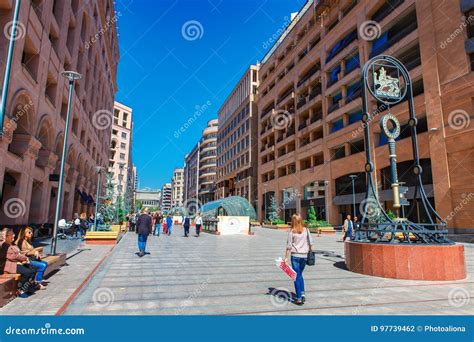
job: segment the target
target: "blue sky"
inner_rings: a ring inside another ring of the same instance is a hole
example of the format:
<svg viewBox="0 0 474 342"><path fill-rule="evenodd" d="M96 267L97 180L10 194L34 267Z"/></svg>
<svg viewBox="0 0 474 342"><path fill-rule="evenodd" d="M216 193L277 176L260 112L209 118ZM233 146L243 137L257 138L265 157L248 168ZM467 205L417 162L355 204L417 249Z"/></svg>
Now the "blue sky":
<svg viewBox="0 0 474 342"><path fill-rule="evenodd" d="M134 124L132 156L137 167L140 188L148 187L157 188L170 181L174 168L183 166L185 154L193 148L208 120L215 118L220 107L236 83L249 65L261 60L271 45L272 37L289 23L290 13L298 11L306 1L301 0L116 0L120 51L117 100L133 108ZM210 103L199 117L178 139L175 133L193 115L198 107Z"/></svg>

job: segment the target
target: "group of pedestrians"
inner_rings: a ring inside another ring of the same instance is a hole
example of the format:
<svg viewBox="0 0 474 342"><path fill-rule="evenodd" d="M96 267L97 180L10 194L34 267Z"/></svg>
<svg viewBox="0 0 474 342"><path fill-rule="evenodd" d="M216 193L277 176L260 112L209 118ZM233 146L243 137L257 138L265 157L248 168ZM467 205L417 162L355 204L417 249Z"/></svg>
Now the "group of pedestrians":
<svg viewBox="0 0 474 342"><path fill-rule="evenodd" d="M160 236L162 231L164 235L172 235L173 221L171 214L165 216L160 212L156 212L152 214L148 213L148 208L143 208L138 216L129 217L130 229L131 231L135 230L138 235L138 250L139 248L138 256L143 257L146 253L146 245L149 235ZM182 223L184 230L184 236L188 238L191 224L191 220L189 216L182 216ZM196 230L196 237L199 237L202 226L202 218L199 212L194 219Z"/></svg>
<svg viewBox="0 0 474 342"><path fill-rule="evenodd" d="M350 214L348 214L344 222L342 229L342 241L345 241L348 237L350 240L354 240L355 236L355 232L359 231L360 225L360 224L356 215L354 217L353 221Z"/></svg>

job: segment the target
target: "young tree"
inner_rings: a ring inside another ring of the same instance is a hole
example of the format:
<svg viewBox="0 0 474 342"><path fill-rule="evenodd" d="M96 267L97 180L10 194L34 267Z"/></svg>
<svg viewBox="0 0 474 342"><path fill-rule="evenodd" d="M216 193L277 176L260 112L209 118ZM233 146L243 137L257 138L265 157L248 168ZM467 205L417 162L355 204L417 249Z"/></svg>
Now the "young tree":
<svg viewBox="0 0 474 342"><path fill-rule="evenodd" d="M278 207L275 196L273 194L270 198L270 204L268 210L268 217L270 221L274 221L279 219Z"/></svg>
<svg viewBox="0 0 474 342"><path fill-rule="evenodd" d="M310 206L308 210L308 220L311 224L312 223L316 221L317 221L316 215L315 212L314 206Z"/></svg>

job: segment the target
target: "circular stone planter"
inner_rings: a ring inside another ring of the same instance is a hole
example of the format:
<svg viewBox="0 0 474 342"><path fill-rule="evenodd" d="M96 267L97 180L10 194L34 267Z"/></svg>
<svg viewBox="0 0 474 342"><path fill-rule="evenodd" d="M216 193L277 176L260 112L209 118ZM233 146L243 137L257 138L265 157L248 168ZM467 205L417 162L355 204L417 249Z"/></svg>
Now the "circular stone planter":
<svg viewBox="0 0 474 342"><path fill-rule="evenodd" d="M367 275L389 278L416 280L460 280L466 278L466 272L464 252L464 246L459 244L447 245L384 244L367 243L351 241L347 241L344 245L346 266L350 271Z"/></svg>

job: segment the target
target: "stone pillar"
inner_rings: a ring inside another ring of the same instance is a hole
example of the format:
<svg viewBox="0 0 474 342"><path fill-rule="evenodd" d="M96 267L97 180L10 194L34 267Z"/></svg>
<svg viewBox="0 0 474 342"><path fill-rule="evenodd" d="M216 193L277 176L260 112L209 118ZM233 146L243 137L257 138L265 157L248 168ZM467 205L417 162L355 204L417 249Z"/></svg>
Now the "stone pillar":
<svg viewBox="0 0 474 342"><path fill-rule="evenodd" d="M433 70L439 70L438 62L439 58L437 53L434 58L430 58L427 64L423 59L422 68L425 102L427 117L428 129L434 128L438 131L429 132L429 147L431 163L435 206L437 212L442 218L446 218L450 213L452 209L452 199L450 174L445 136L446 132L445 124L443 120L443 109L441 97L439 95L439 90L441 86L440 76L438 72L433 72ZM416 2L416 12L422 14L424 20L418 21L423 24L418 26L420 51L421 56L433 56L433 51L437 51L438 41L436 41L436 36L432 32L434 25L433 10L431 2L422 2ZM453 228L453 220L447 220L448 227Z"/></svg>
<svg viewBox="0 0 474 342"><path fill-rule="evenodd" d="M48 220L48 215L50 207L50 196L53 185L49 180L49 175L53 174L58 158L59 157L49 150L47 155L43 152L46 150L40 150L39 155L43 154L43 160L47 161L43 169L45 170L44 175L42 195L41 203L40 216L40 223L46 223Z"/></svg>
<svg viewBox="0 0 474 342"><path fill-rule="evenodd" d="M4 123L3 135L0 135L0 153L5 154L9 153L8 151L8 147L9 145L12 141L13 133L17 126L16 122L6 117ZM3 189L3 185L5 170L5 163L0 163L0 193L2 193Z"/></svg>
<svg viewBox="0 0 474 342"><path fill-rule="evenodd" d="M35 137L28 135L22 135L20 140L17 143L16 147L21 149L23 152L23 169L31 171L35 169L35 165L39 150L41 148L41 144ZM18 198L24 202L25 208L24 215L20 216L14 220L14 224L29 224L28 220L31 207L31 197L33 182L33 177L27 172L22 172L20 177L18 194ZM33 208L33 210L38 210L37 208Z"/></svg>

